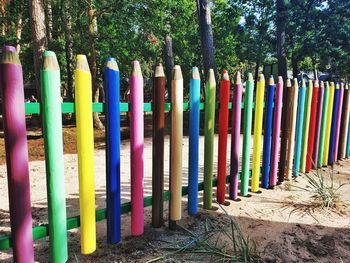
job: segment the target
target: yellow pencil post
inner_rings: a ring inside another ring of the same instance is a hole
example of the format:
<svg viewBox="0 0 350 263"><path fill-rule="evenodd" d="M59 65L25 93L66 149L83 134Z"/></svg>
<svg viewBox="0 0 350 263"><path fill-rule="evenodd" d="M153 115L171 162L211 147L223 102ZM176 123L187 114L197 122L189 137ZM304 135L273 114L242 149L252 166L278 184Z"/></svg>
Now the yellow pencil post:
<svg viewBox="0 0 350 263"><path fill-rule="evenodd" d="M323 161L322 165L327 166L328 162L329 149L329 145L331 132L331 128L333 109L333 104L335 89L334 81L330 83L329 92L329 101L327 114L326 125L325 138L324 145L324 149L323 153L324 153L323 157ZM329 85L327 81L326 83L326 87L327 89Z"/></svg>
<svg viewBox="0 0 350 263"><path fill-rule="evenodd" d="M263 114L264 101L265 85L265 79L263 74L260 74L257 84L256 93L255 110L254 133L253 156L252 171L252 175L251 192L257 192L259 189L260 166L261 158L261 148L262 136Z"/></svg>
<svg viewBox="0 0 350 263"><path fill-rule="evenodd" d="M92 88L91 75L86 57L85 55L77 55L77 68L75 71L75 104L76 116L77 138L78 164L79 180L80 214L81 248L82 254L89 254L95 251L96 247L96 234L95 211L95 197L94 174L94 143L92 111Z"/></svg>

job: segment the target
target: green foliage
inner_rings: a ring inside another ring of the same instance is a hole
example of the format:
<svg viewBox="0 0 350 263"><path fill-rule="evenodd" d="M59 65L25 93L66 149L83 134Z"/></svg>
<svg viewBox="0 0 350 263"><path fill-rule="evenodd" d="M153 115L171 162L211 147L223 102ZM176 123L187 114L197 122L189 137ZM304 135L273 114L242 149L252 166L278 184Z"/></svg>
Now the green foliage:
<svg viewBox="0 0 350 263"><path fill-rule="evenodd" d="M92 1L97 23L97 31L93 38L98 52L98 77L101 84L104 59L109 56L117 57L122 76L124 76L123 89L127 89L127 78L132 60L138 59L141 63L147 89L151 87L151 78L155 64L164 61L164 41L166 34L173 38L173 50L175 63L182 66L186 84L189 80L191 67L196 65L201 68L202 62L196 1L190 0L151 0L147 1L135 0L131 1L123 0L100 0ZM286 47L289 63L293 59L298 70L313 70L314 66L323 71L330 72L334 78L347 78L350 71L350 22L350 2L346 0L300 0L287 0L287 18L286 33ZM219 70L225 68L232 72L238 69L252 70L256 67L276 61L276 29L275 25L276 11L274 0L217 0L211 2L212 12L212 23L216 53L216 62ZM23 19L20 56L24 69L26 85L33 83L33 62L28 0L17 0L7 1L5 17L1 17L1 25L7 29L5 35L0 35L0 44L16 44L17 17L21 14ZM90 1L69 0L72 22L73 54L83 53L90 57L91 48L89 44L88 31L89 22L87 12ZM48 47L56 52L61 68L63 81L66 82L66 39L65 35L66 27L63 10L67 0L52 0L53 26L53 38ZM189 92L186 86L185 95Z"/></svg>

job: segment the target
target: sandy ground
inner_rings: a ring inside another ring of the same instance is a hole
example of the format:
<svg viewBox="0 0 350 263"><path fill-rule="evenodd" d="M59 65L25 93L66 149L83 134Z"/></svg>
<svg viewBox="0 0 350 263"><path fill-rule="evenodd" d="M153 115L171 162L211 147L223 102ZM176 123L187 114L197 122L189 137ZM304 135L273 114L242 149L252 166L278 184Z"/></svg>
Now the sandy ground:
<svg viewBox="0 0 350 263"><path fill-rule="evenodd" d="M307 187L307 181L305 177L299 177L272 190L263 190L258 194L252 193L250 197L242 197L240 202L229 201L224 208L230 216L239 223L244 234L256 243L261 256L261 262L350 262L350 213L349 209L350 199L350 160L346 160L335 166L334 171L336 182L349 183L343 187L339 191L342 202L338 204L336 210L326 211L316 208L311 195L307 192L291 186L292 185ZM97 222L97 250L91 255L85 256L80 254L79 235L79 229L69 231L69 262L144 262L168 253L162 247L159 240L166 242L172 241L183 234L181 230L171 231L165 226L160 229L152 229L150 225L151 217L151 208L145 208L145 234L141 237L130 237L130 214L122 215L122 229L123 241L117 245L106 245L106 221ZM34 227L47 222L45 170L44 161L31 161L30 166L31 194L32 202ZM65 159L65 166L67 209L67 216L73 216L79 214L77 157L75 154L66 154ZM105 150L95 150L95 173L96 205L97 209L105 207ZM0 234L9 234L9 220L6 169L5 165L0 165ZM178 224L184 227L196 229L194 225L202 224L205 218L217 218L218 223L224 216L222 210L212 211L205 211L200 208L200 215L194 218L187 215L187 197L183 197L183 218ZM130 201L129 141L122 141L122 177L121 182L122 202ZM144 157L145 161L145 175L144 184L146 197L151 194L152 150L152 140L148 137L145 141ZM45 238L35 242L35 258L37 262L48 262L49 239ZM183 185L187 185L188 155L188 138L185 136L183 146ZM168 189L169 161L169 137L165 142L165 189ZM12 262L12 249L0 252L0 262ZM203 172L203 153L200 158L200 180ZM188 261L183 259L172 258L167 262ZM217 148L215 148L215 172L217 160ZM202 136L200 153L204 152ZM165 219L168 213L165 205ZM229 170L229 153L227 166ZM215 145L217 147L217 136Z"/></svg>

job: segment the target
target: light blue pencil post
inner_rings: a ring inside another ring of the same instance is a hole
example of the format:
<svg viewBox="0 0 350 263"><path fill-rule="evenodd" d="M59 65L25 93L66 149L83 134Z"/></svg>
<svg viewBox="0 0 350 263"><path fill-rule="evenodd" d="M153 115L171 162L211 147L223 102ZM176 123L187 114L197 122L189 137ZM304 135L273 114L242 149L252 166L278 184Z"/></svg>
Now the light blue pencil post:
<svg viewBox="0 0 350 263"><path fill-rule="evenodd" d="M294 176L298 176L299 174L300 167L300 163L302 148L303 125L304 113L305 105L306 89L306 85L304 80L303 79L299 92L298 106L297 117L295 147L294 165L293 174Z"/></svg>
<svg viewBox="0 0 350 263"><path fill-rule="evenodd" d="M199 146L199 136L200 114L200 79L199 72L197 67L193 67L192 72L192 77L190 81L190 95L189 108L190 106L189 115L189 167L188 190L188 211L189 215L196 215L198 211L198 168L199 160L198 162Z"/></svg>

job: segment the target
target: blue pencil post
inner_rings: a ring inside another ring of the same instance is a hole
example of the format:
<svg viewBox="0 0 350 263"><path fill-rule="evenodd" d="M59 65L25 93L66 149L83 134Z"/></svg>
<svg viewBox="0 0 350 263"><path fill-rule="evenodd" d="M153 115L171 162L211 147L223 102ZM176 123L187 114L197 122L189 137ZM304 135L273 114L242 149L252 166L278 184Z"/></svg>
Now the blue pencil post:
<svg viewBox="0 0 350 263"><path fill-rule="evenodd" d="M328 164L331 165L333 164L334 150L335 145L336 129L337 120L339 104L340 90L339 84L337 82L336 87L334 97L332 120L331 127L331 135L330 140L329 147Z"/></svg>
<svg viewBox="0 0 350 263"><path fill-rule="evenodd" d="M273 102L274 98L275 86L273 76L270 76L268 88L267 86L267 100L265 106L265 117L264 140L263 154L262 177L262 188L268 188L269 184L269 171L270 167L271 149L271 137L272 131L273 109Z"/></svg>
<svg viewBox="0 0 350 263"><path fill-rule="evenodd" d="M305 105L306 89L306 85L304 80L303 78L302 83L302 84L299 90L298 108L297 115L296 132L295 147L294 166L293 173L294 177L299 175L301 156L302 148L302 143L304 115Z"/></svg>
<svg viewBox="0 0 350 263"><path fill-rule="evenodd" d="M198 211L198 168L199 160L198 162L199 148L199 136L200 114L200 79L199 72L197 67L193 67L192 72L192 77L190 81L190 95L189 108L190 106L189 115L189 162L188 195L188 211L189 215L196 215Z"/></svg>
<svg viewBox="0 0 350 263"><path fill-rule="evenodd" d="M121 214L120 207L121 203L120 196L120 74L116 60L113 58L107 58L104 71L104 84L106 99L106 176L107 200L107 242L110 244L115 244L121 241Z"/></svg>

